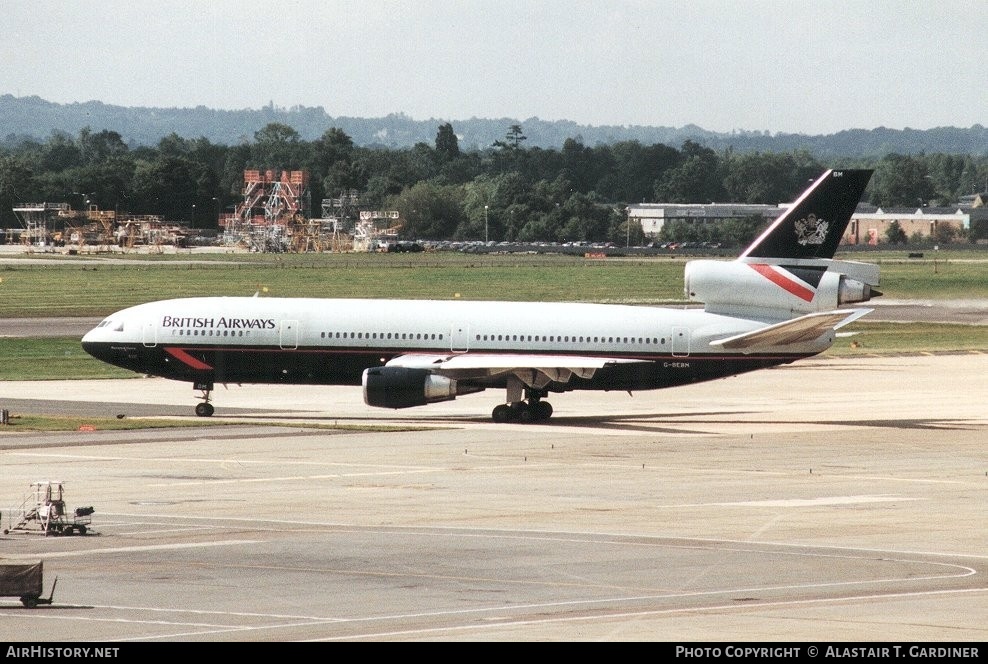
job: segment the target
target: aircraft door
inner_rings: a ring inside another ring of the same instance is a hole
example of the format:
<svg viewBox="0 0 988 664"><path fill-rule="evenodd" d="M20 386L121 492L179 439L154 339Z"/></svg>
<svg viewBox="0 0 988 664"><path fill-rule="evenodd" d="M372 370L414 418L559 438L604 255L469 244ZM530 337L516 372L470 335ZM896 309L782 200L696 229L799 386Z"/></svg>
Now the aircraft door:
<svg viewBox="0 0 988 664"><path fill-rule="evenodd" d="M450 337L451 341L451 351L455 353L463 353L469 351L469 325L459 325L455 323L451 325Z"/></svg>
<svg viewBox="0 0 988 664"><path fill-rule="evenodd" d="M675 357L684 357L689 356L690 352L691 330L687 327L674 327L672 330L672 355Z"/></svg>
<svg viewBox="0 0 988 664"><path fill-rule="evenodd" d="M279 330L279 344L281 349L290 350L298 348L298 329L299 325L298 321L292 320L281 320Z"/></svg>
<svg viewBox="0 0 988 664"><path fill-rule="evenodd" d="M145 347L155 347L157 344L157 327L155 319L144 321L142 328L142 342Z"/></svg>

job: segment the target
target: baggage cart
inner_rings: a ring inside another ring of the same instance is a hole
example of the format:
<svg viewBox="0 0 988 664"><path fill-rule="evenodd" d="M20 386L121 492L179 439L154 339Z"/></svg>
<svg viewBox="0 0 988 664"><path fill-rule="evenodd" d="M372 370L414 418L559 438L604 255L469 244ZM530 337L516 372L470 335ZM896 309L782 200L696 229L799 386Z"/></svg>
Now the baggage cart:
<svg viewBox="0 0 988 664"><path fill-rule="evenodd" d="M48 598L42 597L43 591L43 560L24 561L6 560L0 560L0 596L9 596L18 597L24 606L28 608L33 608L43 604L50 606L57 582L56 578Z"/></svg>

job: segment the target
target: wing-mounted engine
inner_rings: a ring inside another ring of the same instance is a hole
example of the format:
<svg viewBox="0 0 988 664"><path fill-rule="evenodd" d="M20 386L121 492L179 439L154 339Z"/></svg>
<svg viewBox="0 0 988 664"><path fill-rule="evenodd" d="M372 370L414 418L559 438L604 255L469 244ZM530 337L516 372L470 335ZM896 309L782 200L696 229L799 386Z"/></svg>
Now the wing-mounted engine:
<svg viewBox="0 0 988 664"><path fill-rule="evenodd" d="M482 391L482 388L459 386L456 380L435 374L427 369L398 366L383 366L365 370L362 376L363 396L365 404L376 407L398 409L425 405L431 403L452 400L459 395Z"/></svg>
<svg viewBox="0 0 988 664"><path fill-rule="evenodd" d="M687 263L685 271L685 293L689 300L703 302L710 313L741 314L763 313L770 316L781 314L803 314L834 310L841 306L864 302L882 294L874 288L879 284L879 269L877 265L825 259L770 259L749 257L731 261L698 260Z"/></svg>

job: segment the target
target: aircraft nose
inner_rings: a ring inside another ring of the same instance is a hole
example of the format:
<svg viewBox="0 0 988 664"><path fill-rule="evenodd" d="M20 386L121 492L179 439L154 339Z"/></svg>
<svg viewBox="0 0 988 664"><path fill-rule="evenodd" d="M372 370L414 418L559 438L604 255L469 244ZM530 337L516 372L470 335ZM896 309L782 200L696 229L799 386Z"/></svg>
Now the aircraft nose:
<svg viewBox="0 0 988 664"><path fill-rule="evenodd" d="M82 337L81 342L82 349L88 354L97 358L101 358L101 353L99 352L100 346L94 337L95 330L91 330Z"/></svg>
<svg viewBox="0 0 988 664"><path fill-rule="evenodd" d="M127 358L132 351L127 346L115 345L109 342L105 337L102 330L92 330L83 337L81 341L81 346L84 352L96 359L110 364L119 365L124 358Z"/></svg>
<svg viewBox="0 0 988 664"><path fill-rule="evenodd" d="M81 341L84 345L105 340L105 326L101 324L91 329L83 335Z"/></svg>
<svg viewBox="0 0 988 664"><path fill-rule="evenodd" d="M108 340L106 337L106 327L102 324L93 328L84 334L80 341L83 350L90 355L99 359L103 359L103 357L106 353L105 345Z"/></svg>

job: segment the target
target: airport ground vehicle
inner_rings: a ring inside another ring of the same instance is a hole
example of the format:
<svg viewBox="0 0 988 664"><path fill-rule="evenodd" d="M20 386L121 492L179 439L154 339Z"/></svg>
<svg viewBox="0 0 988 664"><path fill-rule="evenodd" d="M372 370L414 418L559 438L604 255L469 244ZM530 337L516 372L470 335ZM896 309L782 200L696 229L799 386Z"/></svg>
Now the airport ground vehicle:
<svg viewBox="0 0 988 664"><path fill-rule="evenodd" d="M24 561L0 560L0 596L17 596L26 608L33 608L43 604L51 604L57 579L53 583L51 592L47 598L42 597L43 589L43 560Z"/></svg>

